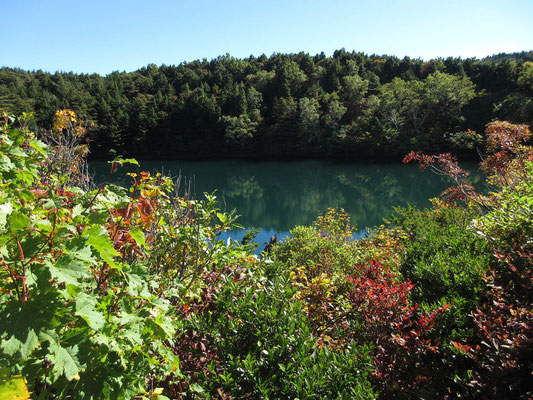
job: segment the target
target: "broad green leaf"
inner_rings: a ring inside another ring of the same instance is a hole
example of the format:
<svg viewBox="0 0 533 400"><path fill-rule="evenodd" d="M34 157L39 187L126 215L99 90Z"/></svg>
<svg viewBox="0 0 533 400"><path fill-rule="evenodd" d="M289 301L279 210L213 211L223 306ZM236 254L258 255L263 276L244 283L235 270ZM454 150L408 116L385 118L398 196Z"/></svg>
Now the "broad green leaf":
<svg viewBox="0 0 533 400"><path fill-rule="evenodd" d="M17 179L23 182L24 184L29 185L33 182L35 181L36 177L32 171L17 169L15 174Z"/></svg>
<svg viewBox="0 0 533 400"><path fill-rule="evenodd" d="M17 210L13 211L9 217L10 228L11 228L12 233L17 233L29 227L30 222L30 218L19 211Z"/></svg>
<svg viewBox="0 0 533 400"><path fill-rule="evenodd" d="M10 171L14 169L16 166L10 159L7 155L3 154L0 157L0 170L6 171Z"/></svg>
<svg viewBox="0 0 533 400"><path fill-rule="evenodd" d="M139 166L139 164L137 160L133 158L123 159L122 157L118 157L110 161L107 162L110 164L117 164L122 165L127 164L131 164Z"/></svg>
<svg viewBox="0 0 533 400"><path fill-rule="evenodd" d="M21 344L20 351L22 359L27 359L33 350L37 347L39 343L37 335L33 329L29 329L27 335L26 340L22 343Z"/></svg>
<svg viewBox="0 0 533 400"><path fill-rule="evenodd" d="M78 350L78 346L73 346L65 348L61 346L57 343L50 345L50 350L55 356L52 361L54 365L53 369L64 375L69 381L74 380L80 380L79 374L82 369L77 357Z"/></svg>
<svg viewBox="0 0 533 400"><path fill-rule="evenodd" d="M137 244L141 246L145 246L146 245L143 231L139 229L133 229L129 232L132 237L137 243Z"/></svg>
<svg viewBox="0 0 533 400"><path fill-rule="evenodd" d="M45 152L46 145L42 142L37 140L33 140L30 142L30 146L40 153L42 156L46 155L46 150Z"/></svg>
<svg viewBox="0 0 533 400"><path fill-rule="evenodd" d="M120 254L114 249L113 244L107 235L107 231L99 226L93 226L87 233L88 235L87 240L87 244L91 245L100 255L102 259L106 262L111 266L115 266L115 261L114 263L113 257Z"/></svg>
<svg viewBox="0 0 533 400"><path fill-rule="evenodd" d="M87 265L81 261L75 259L70 255L64 255L54 264L47 262L52 277L58 281L58 283L75 284L79 284L80 279L86 278L90 276Z"/></svg>
<svg viewBox="0 0 533 400"><path fill-rule="evenodd" d="M128 325L126 324L135 325L142 325L142 321L143 322L137 314L124 311L123 310L116 318L116 322L121 325Z"/></svg>
<svg viewBox="0 0 533 400"><path fill-rule="evenodd" d="M146 278L144 278L138 275L130 273L128 274L129 286L129 290L133 295L145 297L151 296L147 288L146 282Z"/></svg>
<svg viewBox="0 0 533 400"><path fill-rule="evenodd" d="M10 322L0 324L0 347L4 353L14 357L19 352L22 359L26 359L39 344L38 335L50 322L50 318L46 316L36 305L40 304L41 299L37 295L36 303L23 303L16 301L12 301L0 309L0 320ZM42 299L48 299L44 295Z"/></svg>
<svg viewBox="0 0 533 400"><path fill-rule="evenodd" d="M47 219L43 219L36 221L34 225L36 229L37 229L46 234L48 234L52 231L53 227L53 225L51 221Z"/></svg>
<svg viewBox="0 0 533 400"><path fill-rule="evenodd" d="M216 214L219 220L220 220L222 224L226 224L228 221L228 216L226 214L220 213L218 213Z"/></svg>
<svg viewBox="0 0 533 400"><path fill-rule="evenodd" d="M80 204L78 204L74 206L72 210L72 219L74 219L78 216L81 215L84 209Z"/></svg>
<svg viewBox="0 0 533 400"><path fill-rule="evenodd" d="M5 353L11 356L14 356L21 348L23 344L20 340L14 336L10 336L6 341L6 339L2 340L0 347Z"/></svg>
<svg viewBox="0 0 533 400"><path fill-rule="evenodd" d="M142 345L143 343L143 338L141 334L141 330L143 326L142 323L141 324L135 325L128 329L123 331L124 338L129 340L134 346L137 345Z"/></svg>
<svg viewBox="0 0 533 400"><path fill-rule="evenodd" d="M204 389L199 385L195 383L193 383L190 387L191 390L197 393L203 393L204 391Z"/></svg>
<svg viewBox="0 0 533 400"><path fill-rule="evenodd" d="M100 333L96 333L94 337L91 339L95 342L94 343L108 347L110 346L110 345L114 340L114 338L105 334Z"/></svg>
<svg viewBox="0 0 533 400"><path fill-rule="evenodd" d="M96 298L85 293L79 293L76 298L76 314L83 318L92 329L96 331L100 330L105 324L105 319L103 314L96 310L97 303Z"/></svg>
<svg viewBox="0 0 533 400"><path fill-rule="evenodd" d="M21 157L23 158L27 157L27 156L26 152L21 149L20 147L16 146L14 147L13 147L6 152L9 154L17 157Z"/></svg>
<svg viewBox="0 0 533 400"><path fill-rule="evenodd" d="M64 252L69 255L74 259L85 262L88 265L94 265L98 263L97 260L93 254L90 246L86 245L86 241L82 238L77 238L70 241L65 245Z"/></svg>
<svg viewBox="0 0 533 400"><path fill-rule="evenodd" d="M42 341L49 341L49 358L53 365L52 369L57 378L58 377L64 374L68 380L80 380L79 372L81 372L82 368L77 357L78 350L78 346L62 347L60 343L58 335L55 331L47 330L49 331L43 331L39 336Z"/></svg>
<svg viewBox="0 0 533 400"><path fill-rule="evenodd" d="M157 318L152 319L148 319L147 322L150 322L154 324L158 329L153 333L158 333L160 336L165 337L171 337L175 332L175 326L172 322L172 321L162 316L159 315L155 317Z"/></svg>

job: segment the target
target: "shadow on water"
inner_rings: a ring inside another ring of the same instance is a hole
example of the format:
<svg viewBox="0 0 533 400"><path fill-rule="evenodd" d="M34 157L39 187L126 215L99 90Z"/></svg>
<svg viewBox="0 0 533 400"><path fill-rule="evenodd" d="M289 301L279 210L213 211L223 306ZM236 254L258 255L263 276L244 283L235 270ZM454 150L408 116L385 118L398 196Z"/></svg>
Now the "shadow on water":
<svg viewBox="0 0 533 400"><path fill-rule="evenodd" d="M141 162L141 170L153 172L159 171L169 176L182 176L192 180L192 186L197 198L202 198L204 192L209 193L216 191L220 207L228 211L236 209L240 217L238 221L245 229L223 234L223 238L241 239L246 229L254 227L263 229L255 239L262 245L277 232L279 240L286 237L291 229L298 225L309 225L330 207L343 208L350 214L352 222L359 229L357 236L363 235L365 231L379 225L393 213L393 207L411 204L421 209L430 205L428 198L436 197L453 182L448 178L436 175L428 171L420 171L415 165L387 164L338 163L320 161L272 162L252 162L231 160L227 161L187 161ZM92 163L90 167L94 171L96 180L102 181L108 172L109 163ZM471 172L471 182L474 186L482 181L482 175L473 162L462 166ZM125 175L125 168L114 177L113 183L128 186L132 179Z"/></svg>

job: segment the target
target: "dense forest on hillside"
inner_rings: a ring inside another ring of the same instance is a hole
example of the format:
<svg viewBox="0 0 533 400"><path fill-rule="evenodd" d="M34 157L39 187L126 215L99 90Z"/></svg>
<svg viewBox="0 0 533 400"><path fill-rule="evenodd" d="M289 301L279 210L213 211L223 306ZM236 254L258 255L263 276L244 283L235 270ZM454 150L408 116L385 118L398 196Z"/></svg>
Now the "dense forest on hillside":
<svg viewBox="0 0 533 400"><path fill-rule="evenodd" d="M110 158L109 148L118 153L143 159L222 157L274 158L314 157L398 159L410 150L429 152L452 151L456 154L468 155L481 141L481 136L471 131L482 132L487 123L498 118L517 123L533 124L533 52L495 55L482 60L450 58L427 61L350 52L341 49L328 58L323 54L312 56L305 53L253 57L237 59L227 55L211 60L194 61L173 66L150 65L133 72L114 72L106 76L59 72L53 73L6 68L0 68L0 106L14 113L31 112L35 113L35 126L51 128L54 111L68 107L93 122L91 145L93 158Z"/></svg>

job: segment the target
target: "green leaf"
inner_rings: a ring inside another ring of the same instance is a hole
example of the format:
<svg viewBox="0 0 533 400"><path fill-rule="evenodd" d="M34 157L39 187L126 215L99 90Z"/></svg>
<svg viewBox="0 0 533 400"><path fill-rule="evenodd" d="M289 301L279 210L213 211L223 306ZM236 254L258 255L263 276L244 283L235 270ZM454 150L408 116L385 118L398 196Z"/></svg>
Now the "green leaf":
<svg viewBox="0 0 533 400"><path fill-rule="evenodd" d="M6 340L2 340L0 347L7 355L13 356L19 351L22 346L22 342L17 338L13 336Z"/></svg>
<svg viewBox="0 0 533 400"><path fill-rule="evenodd" d="M22 344L21 342L20 351L22 359L27 359L28 357L31 353L38 345L39 344L38 337L34 330L30 329L28 332L26 339Z"/></svg>
<svg viewBox="0 0 533 400"><path fill-rule="evenodd" d="M51 344L50 349L54 354L54 360L52 360L54 364L54 370L57 370L60 374L64 374L69 381L74 380L80 380L79 374L82 368L76 356L78 352L78 346L73 346L65 348L60 346L57 342L56 344Z"/></svg>
<svg viewBox="0 0 533 400"><path fill-rule="evenodd" d="M16 168L16 166L5 154L1 154L3 155L0 155L0 170L7 171L11 171Z"/></svg>
<svg viewBox="0 0 533 400"><path fill-rule="evenodd" d="M123 159L123 158L119 156L111 161L108 161L109 164L118 164L122 166L122 165L127 164L131 164L139 166L139 164L137 160L133 158Z"/></svg>
<svg viewBox="0 0 533 400"><path fill-rule="evenodd" d="M97 264L97 260L93 254L91 247L86 245L86 241L82 238L77 238L68 242L65 247L64 252L69 255L74 259L82 261L89 265Z"/></svg>
<svg viewBox="0 0 533 400"><path fill-rule="evenodd" d="M52 231L53 227L53 225L51 221L47 219L43 219L35 222L34 227L42 232L46 234L48 234Z"/></svg>
<svg viewBox="0 0 533 400"><path fill-rule="evenodd" d="M197 393L203 393L204 391L204 389L199 385L195 383L193 383L190 387L191 390Z"/></svg>
<svg viewBox="0 0 533 400"><path fill-rule="evenodd" d="M134 346L138 345L142 345L144 341L143 339L144 339L141 333L141 330L143 326L142 322L137 325L133 326L129 329L125 329L123 334L125 339L128 339Z"/></svg>
<svg viewBox="0 0 533 400"><path fill-rule="evenodd" d="M74 206L72 210L72 219L74 219L79 215L81 215L84 209L80 204L78 204Z"/></svg>
<svg viewBox="0 0 533 400"><path fill-rule="evenodd" d="M30 142L30 146L42 155L45 156L46 154L45 147L47 146L42 142L37 140L33 140Z"/></svg>
<svg viewBox="0 0 533 400"><path fill-rule="evenodd" d="M33 171L32 171L17 169L15 173L16 178L24 183L24 184L29 185L36 179L35 173L34 175Z"/></svg>
<svg viewBox="0 0 533 400"><path fill-rule="evenodd" d="M69 254L72 258L83 262L88 265L94 265L98 263L97 259L93 254L92 250L90 246L85 246L85 242L82 242L82 240L72 240L65 248L65 254Z"/></svg>
<svg viewBox="0 0 533 400"><path fill-rule="evenodd" d="M7 219L13 210L13 207L11 203L3 203L5 204L0 204L0 228L3 228L7 222Z"/></svg>
<svg viewBox="0 0 533 400"><path fill-rule="evenodd" d="M24 158L28 156L20 147L16 146L8 150L7 153L8 154L18 157L20 157Z"/></svg>
<svg viewBox="0 0 533 400"><path fill-rule="evenodd" d="M146 283L147 277L140 276L136 274L130 273L128 276L128 280L129 286L128 290L131 294L135 296L148 297L150 296L150 292L148 290Z"/></svg>
<svg viewBox="0 0 533 400"><path fill-rule="evenodd" d="M52 277L58 281L58 283L75 284L79 284L80 279L87 278L90 276L88 266L84 262L75 259L70 255L63 255L55 264L47 263Z"/></svg>
<svg viewBox="0 0 533 400"><path fill-rule="evenodd" d="M97 303L96 298L85 293L79 293L76 298L76 315L77 315L84 319L91 328L96 331L100 330L104 326L105 322L105 318L103 314L96 310Z"/></svg>
<svg viewBox="0 0 533 400"><path fill-rule="evenodd" d="M59 338L56 332L50 330L43 332L39 335L41 340L49 342L49 358L53 365L52 369L57 378L58 377L64 374L68 380L79 380L80 378L79 373L81 372L82 368L77 357L78 350L78 346L62 347L59 341Z"/></svg>
<svg viewBox="0 0 533 400"><path fill-rule="evenodd" d="M90 230L88 231L87 244L91 245L99 254L103 260L111 266L116 266L113 257L120 254L114 249L113 244L107 235L107 231L99 226L92 226Z"/></svg>
<svg viewBox="0 0 533 400"><path fill-rule="evenodd" d="M6 354L13 356L20 352L21 359L26 359L39 344L38 334L45 326L51 322L49 317L44 315L36 306L42 299L46 299L46 295L41 298L38 295L36 304L13 301L5 305L0 311L0 320L10 322L0 324L0 348Z"/></svg>
<svg viewBox="0 0 533 400"><path fill-rule="evenodd" d="M24 230L29 226L30 222L30 218L24 214L17 210L13 211L9 217L9 221L12 234L13 233L17 233Z"/></svg>
<svg viewBox="0 0 533 400"><path fill-rule="evenodd" d="M136 241L138 245L143 246L147 245L146 244L143 231L139 229L133 229L129 232L131 236L135 241Z"/></svg>
<svg viewBox="0 0 533 400"><path fill-rule="evenodd" d="M159 315L155 317L157 318L151 319L147 319L146 323L150 322L152 323L159 328L159 332L157 332L160 336L165 338L170 337L175 333L176 328L172 321L160 315Z"/></svg>

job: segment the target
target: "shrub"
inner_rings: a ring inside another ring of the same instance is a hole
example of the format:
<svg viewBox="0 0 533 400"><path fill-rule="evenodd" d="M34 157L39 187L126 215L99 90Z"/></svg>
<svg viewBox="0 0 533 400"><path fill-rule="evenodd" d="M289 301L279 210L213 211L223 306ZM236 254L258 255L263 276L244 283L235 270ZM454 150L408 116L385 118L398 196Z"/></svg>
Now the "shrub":
<svg viewBox="0 0 533 400"><path fill-rule="evenodd" d="M438 206L430 210L420 211L413 208L397 209L391 221L406 233L400 271L404 277L416 285L412 299L417 302L432 304L439 302L443 298L449 301L457 301L462 298L469 303L471 308L480 301L483 295L484 282L483 278L488 269L490 257L485 241L479 238L471 227L471 220L477 214L456 206Z"/></svg>
<svg viewBox="0 0 533 400"><path fill-rule="evenodd" d="M382 398L396 398L407 397L422 386L428 386L433 379L431 372L439 353L440 341L435 338L433 329L448 306L443 304L428 312L422 310L412 301L415 285L403 279L397 269L397 255L401 231L382 228L360 242L354 241L349 234L347 219L331 210L326 216L320 217L314 227L298 227L291 232L293 237L286 240L274 250L275 260L288 268L290 281L294 291L293 298L301 301L309 323L321 346L332 351L342 351L354 345L371 345L374 370L370 378L380 390ZM356 260L366 259L371 255L378 255L386 264L372 260L364 264L356 264ZM387 264L393 266L392 270L386 268Z"/></svg>
<svg viewBox="0 0 533 400"><path fill-rule="evenodd" d="M277 262L284 263L287 268L293 271L299 271L300 278L305 282L313 279L322 274L327 274L330 278L336 274L345 273L356 261L358 254L356 243L352 238L352 230L350 226L349 217L342 209L338 211L331 209L323 216L319 217L312 227L297 226L290 231L291 236L287 238L279 245L274 248L273 257Z"/></svg>
<svg viewBox="0 0 533 400"><path fill-rule="evenodd" d="M33 391L45 397L110 398L141 393L145 390L145 377L154 369L172 369L175 364L173 355L166 350L164 343L171 338L175 328L168 318L168 302L154 296L146 289L147 271L142 262L126 263L105 226L111 216L109 211L129 203L130 199L122 189L111 186L92 192L86 192L79 188L65 186L61 176L49 176L48 182L42 183L39 166L46 161L47 151L45 146L23 127L12 127L7 116L1 127L0 144L2 156L0 160L1 182L0 241L2 290L0 294L0 314L2 321L10 321L1 325L0 365L10 368L12 374L23 373ZM141 240L132 240L131 246L142 248Z"/></svg>
<svg viewBox="0 0 533 400"><path fill-rule="evenodd" d="M466 362L461 365L455 363L456 373L454 380L462 386L455 395L464 394L477 398L531 398L533 391L530 378L533 368L531 346L533 339L532 331L531 296L531 262L533 258L531 219L533 199L532 183L532 172L533 148L525 144L530 138L529 128L524 125L517 125L506 122L494 121L486 126L486 148L488 155L481 164L481 168L489 175L488 182L494 186L494 192L484 195L478 193L465 182L466 172L460 169L455 159L449 155L430 156L411 153L404 161L417 160L424 167L429 166L439 173L447 175L456 181L456 186L446 192L453 195L449 200L462 199L475 206L479 213L472 222L472 228L485 243L486 252L495 256L486 263L490 265L484 277L486 297L473 301L476 306L469 315L474 326L470 335L455 335L460 341L452 341L453 346L448 347L448 352ZM463 302L470 306L472 301L465 297ZM449 321L444 327L455 327Z"/></svg>
<svg viewBox="0 0 533 400"><path fill-rule="evenodd" d="M233 224L233 216L218 212L213 196L203 203L176 197L173 184L169 179L144 173L134 176L136 183L129 192L120 187L104 184L96 190L87 191L85 179L80 179L83 158L74 150L79 141L60 137L81 135L75 114L67 110L60 113L54 136L58 145L51 149L41 142L22 125L16 128L6 113L0 128L0 201L0 242L1 268L0 315L3 321L12 321L0 327L0 367L9 367L9 374L23 373L32 390L44 397L101 398L127 398L146 392L155 377L178 372L178 360L171 351L174 335L181 324L171 305L180 297L201 289L198 279L206 266L212 267L249 253L238 248L225 246L217 238L218 232ZM120 164L135 161L118 159L111 164L111 175ZM50 160L64 160L57 166Z"/></svg>
<svg viewBox="0 0 533 400"><path fill-rule="evenodd" d="M440 340L432 338L430 333L437 323L439 316L444 314L449 305L445 305L426 313L408 299L415 286L409 281L399 282L397 274L393 273L376 261L357 268L356 276L347 278L351 284L347 297L348 307L335 319L343 327L342 332L344 340L353 340L358 343L367 343L372 344L375 370L372 376L381 391L382 398L409 398L411 393L421 387L430 388L434 375L434 367L431 360L434 355L439 353Z"/></svg>
<svg viewBox="0 0 533 400"><path fill-rule="evenodd" d="M202 299L192 307L188 321L192 330L196 333L197 346L189 342L184 346L197 355L194 359L205 359L204 365L198 365L190 372L190 382L180 388L188 387L189 397L196 390L196 396L231 398L330 398L371 399L377 397L368 379L371 371L370 358L367 347L354 344L342 350L331 350L319 347L300 304L293 299L295 293L283 271L276 265L268 267L276 271L272 280L264 278L265 273L258 269L245 271L230 269L206 277L209 284ZM175 394L180 393L174 385Z"/></svg>
<svg viewBox="0 0 533 400"><path fill-rule="evenodd" d="M526 163L526 169L520 172L527 178L519 182L512 181L499 192L494 195L494 203L498 205L489 213L475 221L475 225L480 235L486 239L497 261L487 278L487 285L490 289L490 301L480 306L471 314L476 326L477 339L466 343L453 343L457 348L465 353L475 362L469 384L478 395L494 398L508 398L525 399L533 396L533 387L530 376L533 369L531 344L533 340L533 315L531 311L533 292L531 267L533 259L533 227L531 217L533 213L533 163Z"/></svg>

